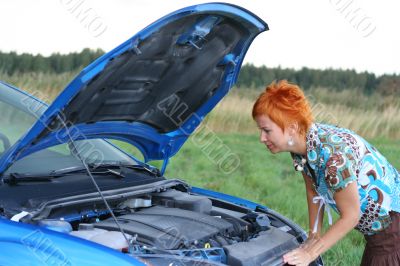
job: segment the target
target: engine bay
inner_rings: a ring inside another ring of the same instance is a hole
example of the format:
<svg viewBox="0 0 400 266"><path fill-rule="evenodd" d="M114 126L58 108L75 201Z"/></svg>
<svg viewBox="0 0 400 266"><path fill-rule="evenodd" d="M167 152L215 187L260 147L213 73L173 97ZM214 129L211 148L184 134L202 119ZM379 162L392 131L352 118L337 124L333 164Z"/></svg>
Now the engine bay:
<svg viewBox="0 0 400 266"><path fill-rule="evenodd" d="M48 229L64 233L103 245L139 259L151 265L193 265L197 261L199 265L231 265L235 266L266 265L282 265L282 255L298 246L301 240L297 232L279 218L262 211L256 211L221 200L191 193L179 186L175 187L164 187L151 192L111 201L111 205L118 224L106 209L102 209L100 203L90 209L87 204L64 206L58 204L59 208L53 208L44 216L39 214L29 222ZM178 260L180 264L165 264L165 260L174 263ZM164 263L157 263L161 258ZM183 262L188 259L187 264Z"/></svg>

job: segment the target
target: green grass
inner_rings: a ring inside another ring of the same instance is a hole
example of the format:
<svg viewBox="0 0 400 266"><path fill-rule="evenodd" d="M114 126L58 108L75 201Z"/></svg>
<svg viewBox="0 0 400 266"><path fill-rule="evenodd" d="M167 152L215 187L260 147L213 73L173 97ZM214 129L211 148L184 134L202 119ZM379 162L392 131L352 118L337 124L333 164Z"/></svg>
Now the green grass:
<svg viewBox="0 0 400 266"><path fill-rule="evenodd" d="M229 174L224 173L219 164L205 156L208 150L193 141L193 137L189 139L183 148L176 156L172 158L166 173L169 178L180 178L188 182L192 185L202 187L248 199L267 206L281 213L300 225L304 228L308 228L308 219L304 185L301 175L293 170L289 154L272 155L259 143L255 125L251 118L250 112L254 101L262 90L240 89L235 88L217 107L206 119L207 125L212 132L218 132L212 138L221 140L230 150L240 158L240 166ZM398 114L400 109L400 100L395 97L384 97L378 94L370 96L360 95L357 91L349 90L339 92L321 88L305 91L312 104L314 113L317 117L317 121L323 120L327 117L334 117L340 125L354 130L364 136L372 138L371 143L381 151L396 168L400 169L400 162L398 154L400 153L400 122ZM27 73L23 74L7 75L0 72L0 79L15 85L32 93L46 102L51 102L76 74L75 72L60 74ZM364 239L360 233L352 231L348 236L323 255L326 265L359 265L364 245ZM2 112L3 124L8 116L15 115ZM3 128L14 130L13 125L7 124ZM120 145L130 151L126 144ZM162 164L156 161L158 167ZM327 220L324 227L327 228Z"/></svg>
<svg viewBox="0 0 400 266"><path fill-rule="evenodd" d="M193 186L197 186L241 197L262 204L279 212L305 228L308 228L308 218L304 184L300 173L294 171L289 154L283 154L271 155L258 140L258 136L254 135L230 134L218 134L217 136L231 151L240 157L240 166L230 174L226 174L221 170L216 162L209 160L200 147L195 144L190 138L180 152L172 158L166 172L166 176L170 178L179 178L185 180ZM364 237L358 232L354 230L322 256L327 265L359 265L364 247ZM400 141L395 141L383 139L374 139L370 142L377 147L396 167L400 169L400 162L396 154L400 153ZM328 229L327 217L325 217L324 226ZM336 220L338 215L333 215Z"/></svg>

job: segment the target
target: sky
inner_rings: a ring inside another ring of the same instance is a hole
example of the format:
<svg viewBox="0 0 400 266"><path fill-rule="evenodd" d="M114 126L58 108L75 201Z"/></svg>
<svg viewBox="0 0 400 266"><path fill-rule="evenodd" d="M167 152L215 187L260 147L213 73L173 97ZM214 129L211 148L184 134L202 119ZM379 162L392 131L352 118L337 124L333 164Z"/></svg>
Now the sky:
<svg viewBox="0 0 400 266"><path fill-rule="evenodd" d="M255 13L269 25L270 30L261 34L255 39L248 52L244 62L260 66L290 68L299 69L303 67L324 69L331 68L354 69L358 72L367 71L380 75L385 74L400 74L400 14L400 1L396 0L300 0L231 0L226 2L241 6ZM1 0L0 5L0 51L5 52L14 51L21 53L41 54L47 56L54 52L64 53L80 51L84 48L111 50L157 19L171 12L184 7L211 1L195 0L115 0L111 1L99 0Z"/></svg>

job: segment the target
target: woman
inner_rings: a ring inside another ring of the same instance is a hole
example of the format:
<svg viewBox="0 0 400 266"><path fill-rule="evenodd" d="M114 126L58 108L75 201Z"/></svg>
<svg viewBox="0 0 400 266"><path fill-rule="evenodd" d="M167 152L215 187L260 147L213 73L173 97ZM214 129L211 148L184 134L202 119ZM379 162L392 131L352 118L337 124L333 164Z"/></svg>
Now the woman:
<svg viewBox="0 0 400 266"><path fill-rule="evenodd" d="M309 216L310 235L306 243L294 250L284 255L283 261L291 265L307 265L345 236L354 227L364 234L367 241L362 260L362 265L400 265L400 176L397 170L372 146L362 138L351 131L346 129L324 124L314 123L310 106L300 88L283 80L269 85L256 101L253 108L252 114L261 132L260 141L265 144L271 153L290 152L293 160L295 170L301 171L305 182ZM322 235L321 230L324 208L327 210L331 225L330 207L340 214L340 218Z"/></svg>

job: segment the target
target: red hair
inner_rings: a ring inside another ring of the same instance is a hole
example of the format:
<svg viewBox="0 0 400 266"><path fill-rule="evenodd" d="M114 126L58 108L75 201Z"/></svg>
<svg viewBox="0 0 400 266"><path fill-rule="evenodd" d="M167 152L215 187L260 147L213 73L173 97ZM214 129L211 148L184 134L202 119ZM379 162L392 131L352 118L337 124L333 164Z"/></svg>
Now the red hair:
<svg viewBox="0 0 400 266"><path fill-rule="evenodd" d="M266 87L265 91L260 95L254 104L252 112L253 120L258 116L266 115L284 131L291 123L296 122L299 127L299 135L305 136L314 119L312 114L310 105L299 86L290 83L286 80L281 80L277 82L274 81Z"/></svg>

